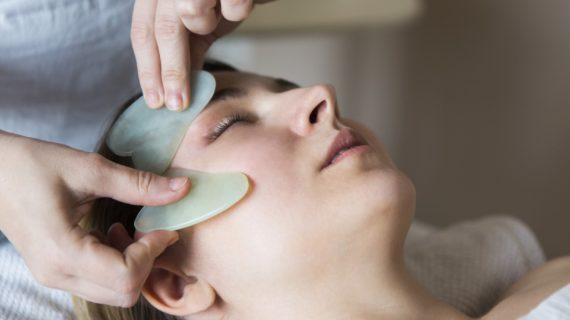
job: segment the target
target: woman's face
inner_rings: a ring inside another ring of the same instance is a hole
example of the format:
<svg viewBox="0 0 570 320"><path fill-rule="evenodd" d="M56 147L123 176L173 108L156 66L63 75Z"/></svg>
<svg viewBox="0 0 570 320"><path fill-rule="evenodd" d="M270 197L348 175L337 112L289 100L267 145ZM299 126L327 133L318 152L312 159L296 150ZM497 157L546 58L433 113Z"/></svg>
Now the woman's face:
<svg viewBox="0 0 570 320"><path fill-rule="evenodd" d="M251 190L240 202L225 212L200 224L180 231L181 239L171 250L178 250L185 272L206 279L221 296L232 299L249 290L274 290L280 286L293 287L309 284L313 280L363 260L388 256L399 249L413 213L414 189L408 179L396 169L378 141L364 128L340 119L333 89L325 85L300 88L285 81L238 72L216 72L217 87L214 99L190 126L171 166L210 172L240 171L250 178ZM329 149L342 128L352 128L370 145L326 167ZM238 120L223 130L222 125L237 115Z"/></svg>

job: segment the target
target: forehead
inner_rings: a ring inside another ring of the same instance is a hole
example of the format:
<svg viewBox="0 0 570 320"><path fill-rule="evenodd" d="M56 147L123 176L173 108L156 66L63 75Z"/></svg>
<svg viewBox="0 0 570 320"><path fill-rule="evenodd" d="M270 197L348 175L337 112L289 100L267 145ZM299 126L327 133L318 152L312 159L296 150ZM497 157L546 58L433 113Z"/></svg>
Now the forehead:
<svg viewBox="0 0 570 320"><path fill-rule="evenodd" d="M237 88L252 89L256 88L263 89L274 92L281 92L299 87L299 85L284 79L265 76L257 74L238 71L217 71L212 73L216 80L216 91L219 91L223 89L237 87Z"/></svg>

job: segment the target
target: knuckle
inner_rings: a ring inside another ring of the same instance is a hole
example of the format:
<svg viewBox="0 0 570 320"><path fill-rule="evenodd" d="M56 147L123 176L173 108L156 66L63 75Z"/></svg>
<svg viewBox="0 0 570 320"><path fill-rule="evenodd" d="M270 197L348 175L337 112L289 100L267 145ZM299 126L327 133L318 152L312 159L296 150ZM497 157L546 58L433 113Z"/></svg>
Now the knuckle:
<svg viewBox="0 0 570 320"><path fill-rule="evenodd" d="M129 271L126 267L119 271L119 276L116 282L117 285L116 290L122 297L132 297L136 298L138 296L139 286L138 280L133 272L129 272Z"/></svg>
<svg viewBox="0 0 570 320"><path fill-rule="evenodd" d="M46 287L53 288L55 283L53 276L49 269L45 268L37 270L37 269L31 271L35 279L42 285Z"/></svg>
<svg viewBox="0 0 570 320"><path fill-rule="evenodd" d="M139 78L142 84L149 87L153 87L155 83L155 79L157 75L158 74L149 70L144 70L144 69L139 71Z"/></svg>
<svg viewBox="0 0 570 320"><path fill-rule="evenodd" d="M157 38L168 39L176 38L181 34L182 30L179 20L168 17L163 17L158 19L155 27L155 31Z"/></svg>
<svg viewBox="0 0 570 320"><path fill-rule="evenodd" d="M140 255L142 255L143 256L139 257L140 261L153 261L155 257L153 257L152 250L153 252L151 245L142 239L143 240L139 240L139 243L144 249L140 251Z"/></svg>
<svg viewBox="0 0 570 320"><path fill-rule="evenodd" d="M103 172L108 167L108 162L106 158L99 154L95 153L87 153L85 156L85 162L87 165L87 170L91 175L92 180L96 183L101 182Z"/></svg>
<svg viewBox="0 0 570 320"><path fill-rule="evenodd" d="M129 273L127 268L123 268L119 273L120 276L116 282L115 292L116 292L120 306L125 307L130 307L134 305L137 301L139 296L139 286L135 278Z"/></svg>
<svg viewBox="0 0 570 320"><path fill-rule="evenodd" d="M125 308L129 308L133 306L137 303L139 296L139 294L138 293L134 294L132 293L128 293L130 294L121 294L119 298L120 303L120 307Z"/></svg>
<svg viewBox="0 0 570 320"><path fill-rule="evenodd" d="M169 69L164 71L162 76L165 83L166 82L180 82L184 81L186 77L185 73L179 70L175 69Z"/></svg>
<svg viewBox="0 0 570 320"><path fill-rule="evenodd" d="M133 21L130 34L131 40L134 46L143 46L149 43L153 36L152 32L152 28L147 24L141 22Z"/></svg>
<svg viewBox="0 0 570 320"><path fill-rule="evenodd" d="M39 256L35 258L30 267L30 270L35 279L44 286L51 288L57 288L61 286L61 281L67 277L69 272L68 264L66 263L67 257L59 247L53 248L47 245L44 252L44 256ZM51 257L47 262L45 257Z"/></svg>
<svg viewBox="0 0 570 320"><path fill-rule="evenodd" d="M197 1L185 2L183 7L185 8L184 13L189 15L196 16L200 16L207 15L217 4L217 0L199 0L201 1ZM182 4L181 2L178 3Z"/></svg>
<svg viewBox="0 0 570 320"><path fill-rule="evenodd" d="M153 177L152 173L144 171L138 171L137 175L136 175L138 191L142 194L148 194L150 191L153 179Z"/></svg>
<svg viewBox="0 0 570 320"><path fill-rule="evenodd" d="M101 155L97 153L88 153L84 156L86 156L86 161L91 167L100 168L104 167L107 163L107 159L106 159Z"/></svg>

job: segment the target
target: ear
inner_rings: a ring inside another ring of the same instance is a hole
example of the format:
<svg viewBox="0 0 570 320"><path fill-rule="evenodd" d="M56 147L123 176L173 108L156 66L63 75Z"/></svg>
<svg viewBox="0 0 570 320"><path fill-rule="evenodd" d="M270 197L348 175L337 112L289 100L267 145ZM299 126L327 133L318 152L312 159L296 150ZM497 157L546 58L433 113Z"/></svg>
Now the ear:
<svg viewBox="0 0 570 320"><path fill-rule="evenodd" d="M215 291L209 283L200 277L190 276L186 275L174 266L165 261L164 257L160 257L155 262L155 266L151 271L142 289L142 294L148 301L152 305L157 309L168 314L176 316L186 316L195 314L207 310L214 305L216 297Z"/></svg>

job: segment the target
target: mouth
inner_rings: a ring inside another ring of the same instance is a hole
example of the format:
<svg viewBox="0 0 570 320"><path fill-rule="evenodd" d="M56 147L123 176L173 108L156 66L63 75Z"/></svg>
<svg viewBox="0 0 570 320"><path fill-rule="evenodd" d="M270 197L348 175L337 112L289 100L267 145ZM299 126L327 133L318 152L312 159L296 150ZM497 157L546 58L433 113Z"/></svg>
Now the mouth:
<svg viewBox="0 0 570 320"><path fill-rule="evenodd" d="M348 128L342 128L339 132L329 148L324 161L322 165L320 170L323 170L333 164L337 162L341 159L346 155L351 154L351 150L352 151L360 148L357 147L368 145L364 139L356 132Z"/></svg>

